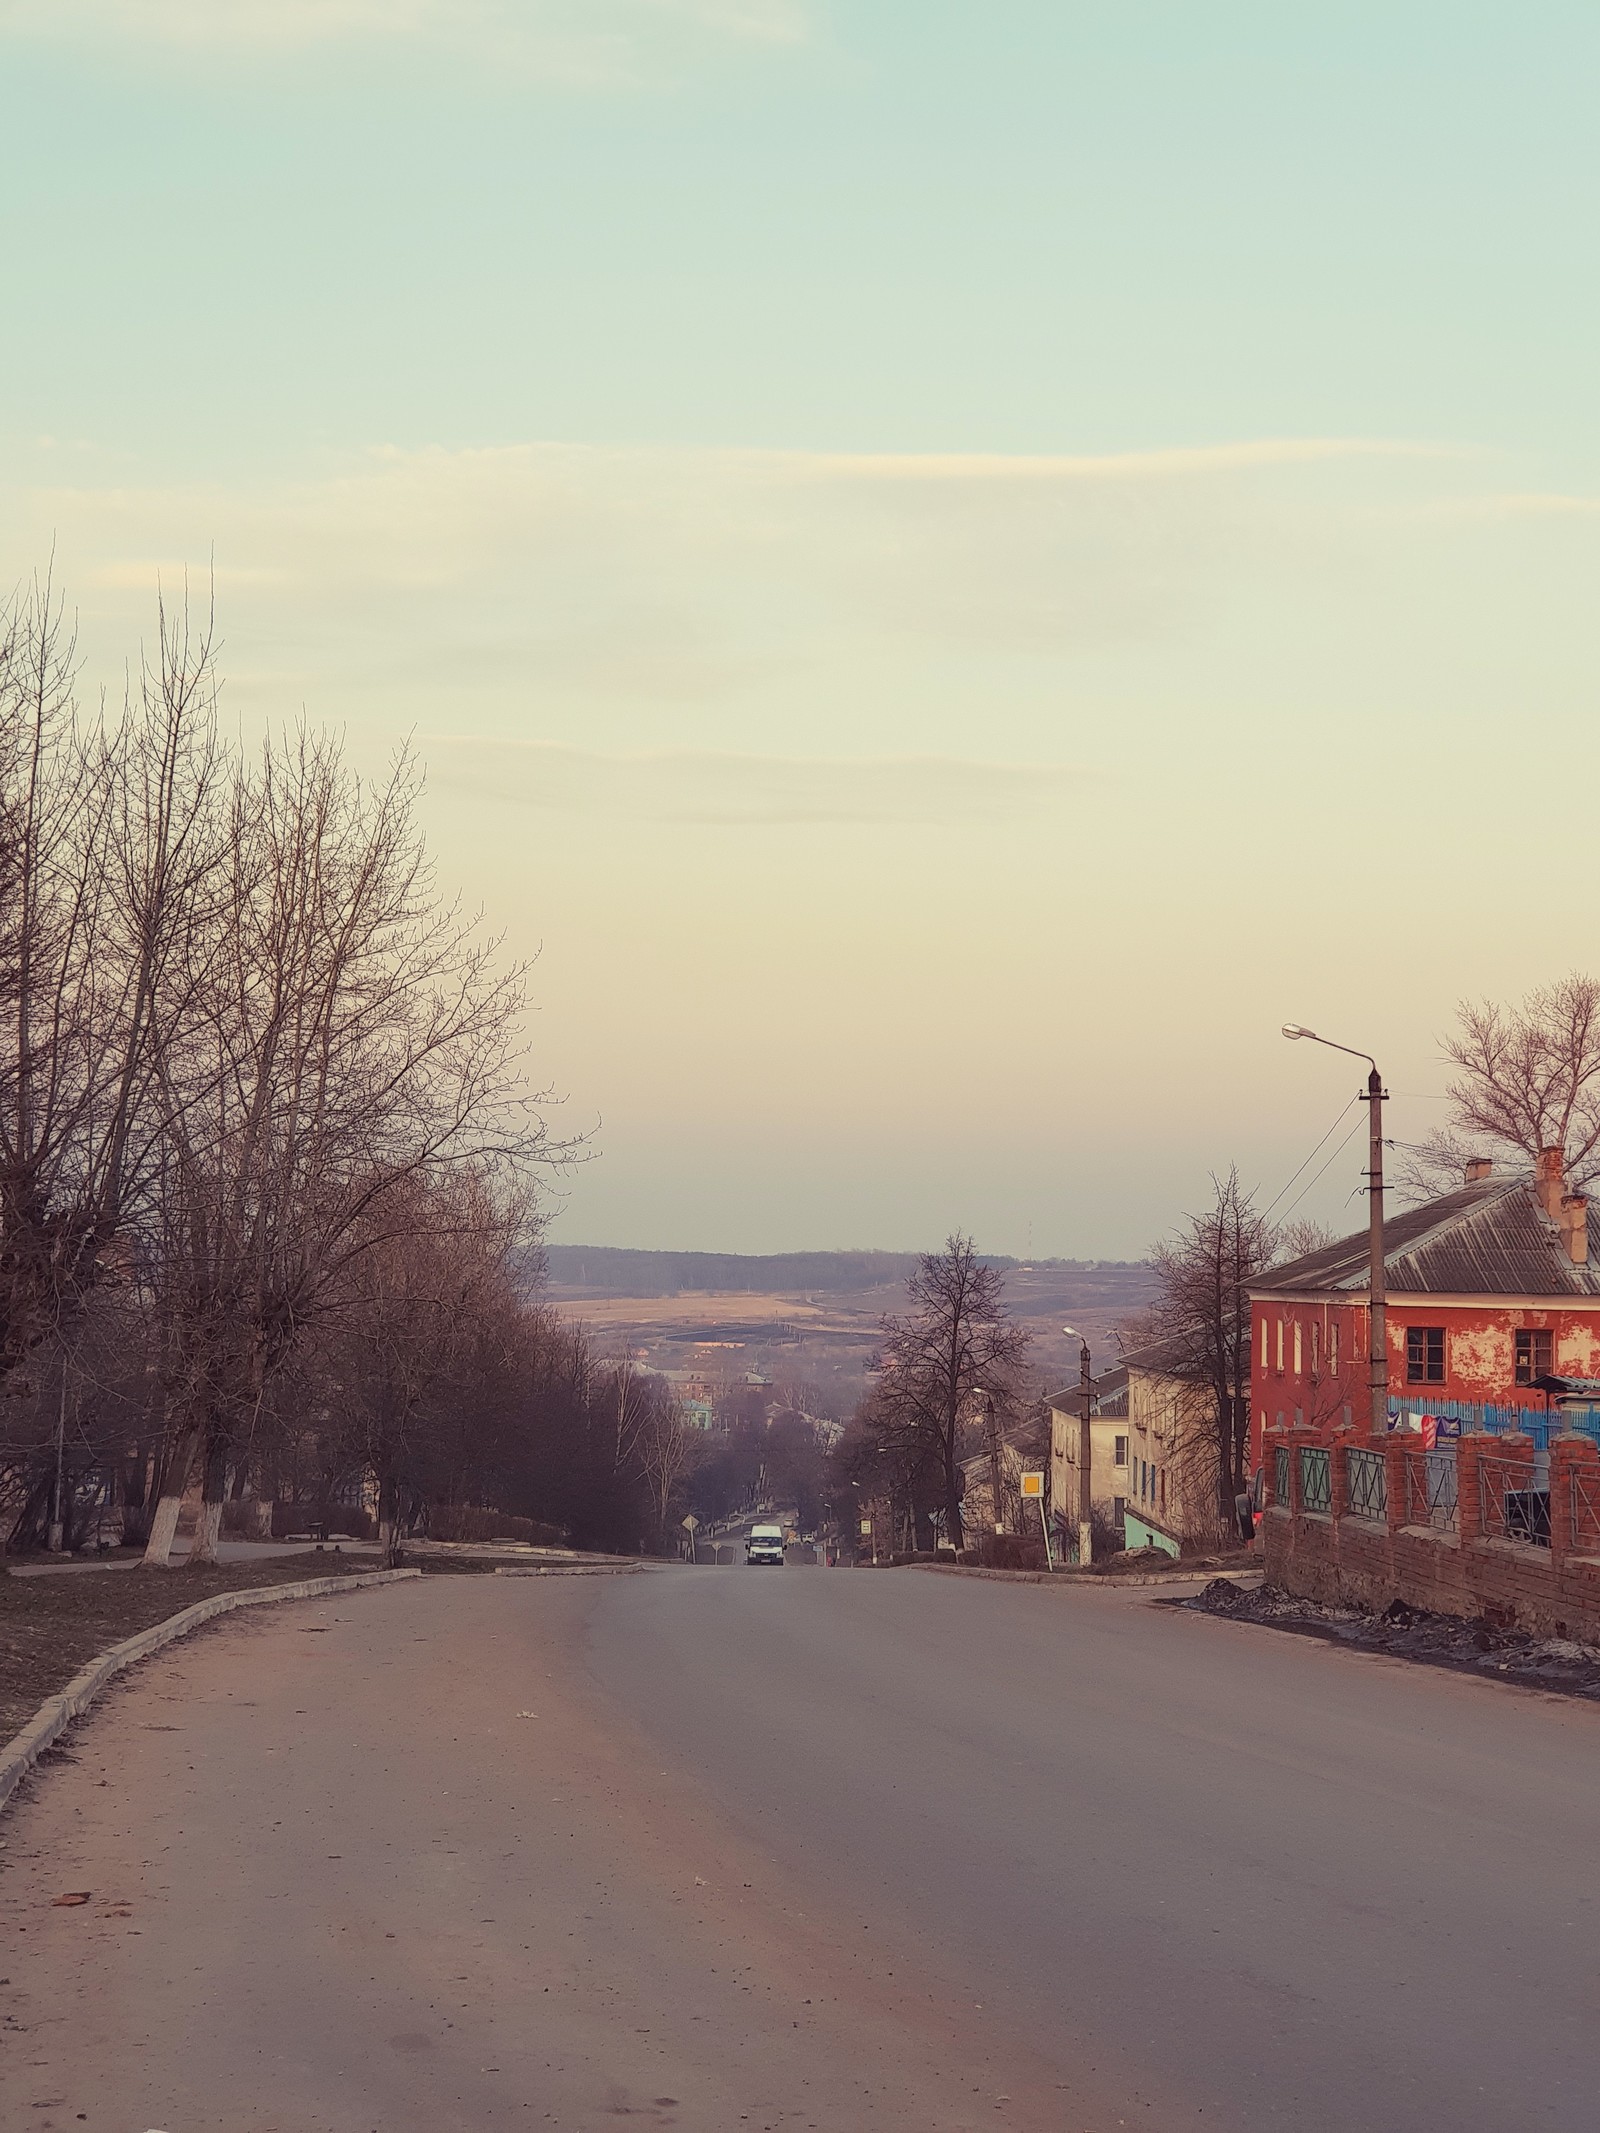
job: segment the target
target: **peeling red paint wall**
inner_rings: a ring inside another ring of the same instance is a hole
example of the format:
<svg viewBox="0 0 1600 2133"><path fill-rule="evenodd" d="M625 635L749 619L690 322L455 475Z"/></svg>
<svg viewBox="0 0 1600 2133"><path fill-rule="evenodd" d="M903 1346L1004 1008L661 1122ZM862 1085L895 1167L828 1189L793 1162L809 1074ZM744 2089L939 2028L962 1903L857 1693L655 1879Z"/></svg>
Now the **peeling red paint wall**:
<svg viewBox="0 0 1600 2133"><path fill-rule="evenodd" d="M1390 1395L1418 1405L1429 1398L1539 1407L1542 1395L1516 1380L1516 1332L1525 1328L1552 1334L1552 1366L1556 1374L1600 1378L1600 1300L1539 1307L1492 1299L1466 1304L1404 1295L1388 1299L1388 1380ZM1280 1422L1330 1430L1344 1423L1366 1426L1368 1313L1364 1303L1258 1301L1253 1305L1252 1464L1259 1461L1262 1428ZM1408 1376L1408 1328L1441 1328L1444 1334L1444 1377L1413 1382Z"/></svg>

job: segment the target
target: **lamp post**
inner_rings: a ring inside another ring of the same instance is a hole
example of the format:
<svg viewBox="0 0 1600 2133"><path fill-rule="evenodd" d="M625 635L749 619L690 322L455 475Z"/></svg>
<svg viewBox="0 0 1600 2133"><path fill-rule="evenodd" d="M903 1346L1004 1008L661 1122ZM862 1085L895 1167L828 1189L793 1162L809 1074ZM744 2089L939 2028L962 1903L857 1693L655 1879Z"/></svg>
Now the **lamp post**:
<svg viewBox="0 0 1600 2133"><path fill-rule="evenodd" d="M1388 1421L1388 1375L1384 1241L1382 1104L1384 1099L1382 1077L1375 1061L1365 1052L1336 1043L1299 1024L1285 1024L1281 1032L1286 1039L1312 1041L1367 1061L1370 1071L1364 1100L1369 1103L1369 1366L1370 1432L1375 1437L1386 1434Z"/></svg>
<svg viewBox="0 0 1600 2133"><path fill-rule="evenodd" d="M1000 1446L996 1406L993 1396L985 1392L982 1397L985 1432L989 1457L991 1485L991 1521L995 1535L999 1536L1003 1531L1001 1484L1002 1480Z"/></svg>
<svg viewBox="0 0 1600 2133"><path fill-rule="evenodd" d="M1078 1561L1080 1568L1092 1562L1092 1418L1093 1396L1090 1347L1087 1338L1069 1325L1062 1329L1066 1336L1080 1340L1080 1434L1079 1457Z"/></svg>

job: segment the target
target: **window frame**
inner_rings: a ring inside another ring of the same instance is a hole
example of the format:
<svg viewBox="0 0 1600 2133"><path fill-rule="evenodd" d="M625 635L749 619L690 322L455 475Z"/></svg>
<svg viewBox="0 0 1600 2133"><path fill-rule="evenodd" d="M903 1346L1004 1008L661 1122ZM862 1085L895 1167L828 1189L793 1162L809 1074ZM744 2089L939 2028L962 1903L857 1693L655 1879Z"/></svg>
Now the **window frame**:
<svg viewBox="0 0 1600 2133"><path fill-rule="evenodd" d="M1407 1325L1406 1330L1406 1384L1411 1385L1442 1385L1447 1381L1448 1371L1447 1329L1441 1325Z"/></svg>
<svg viewBox="0 0 1600 2133"><path fill-rule="evenodd" d="M1539 1375L1554 1374L1554 1336L1551 1328L1514 1328L1514 1384L1531 1388ZM1528 1353L1524 1357L1524 1344Z"/></svg>

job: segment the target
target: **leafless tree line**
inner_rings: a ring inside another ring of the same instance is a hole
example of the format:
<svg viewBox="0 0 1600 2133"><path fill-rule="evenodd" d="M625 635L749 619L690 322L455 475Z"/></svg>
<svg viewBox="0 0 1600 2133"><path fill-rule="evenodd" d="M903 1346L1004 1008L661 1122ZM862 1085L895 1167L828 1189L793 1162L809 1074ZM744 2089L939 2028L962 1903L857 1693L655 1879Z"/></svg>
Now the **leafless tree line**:
<svg viewBox="0 0 1600 2133"><path fill-rule="evenodd" d="M45 579L0 612L0 1511L9 1545L67 1544L107 1509L157 1564L169 1561L184 1491L197 1479L201 1506L191 1559L213 1559L226 1503L284 1473L371 1493L391 1540L433 1490L508 1487L530 1502L541 1482L567 1510L608 1466L588 1445L612 1389L579 1335L561 1327L535 1298L539 1180L565 1156L526 1080L520 1032L526 973L436 885L418 825L419 773L405 756L376 784L355 774L336 739L300 723L249 751L223 734L211 620L165 609L120 710L86 713L77 699L77 650L62 602ZM677 1481L669 1401L625 1392L608 1464L664 1515Z"/></svg>

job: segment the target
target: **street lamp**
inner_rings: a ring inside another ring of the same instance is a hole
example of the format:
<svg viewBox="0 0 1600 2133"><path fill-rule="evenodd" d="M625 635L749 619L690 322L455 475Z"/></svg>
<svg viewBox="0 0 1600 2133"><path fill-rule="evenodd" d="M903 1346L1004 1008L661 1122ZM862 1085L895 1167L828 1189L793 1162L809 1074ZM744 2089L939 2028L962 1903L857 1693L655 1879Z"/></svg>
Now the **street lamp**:
<svg viewBox="0 0 1600 2133"><path fill-rule="evenodd" d="M1299 1024L1284 1024L1281 1032L1286 1039L1311 1041L1367 1061L1370 1071L1364 1099L1369 1105L1369 1364L1370 1432L1374 1437L1386 1434L1388 1419L1387 1340L1384 1241L1382 1104L1384 1100L1382 1076L1370 1054L1334 1042Z"/></svg>
<svg viewBox="0 0 1600 2133"><path fill-rule="evenodd" d="M1080 1340L1080 1437L1079 1460L1078 1555L1080 1568L1092 1562L1092 1415L1093 1397L1090 1348L1087 1338L1069 1325L1062 1328L1066 1337Z"/></svg>

